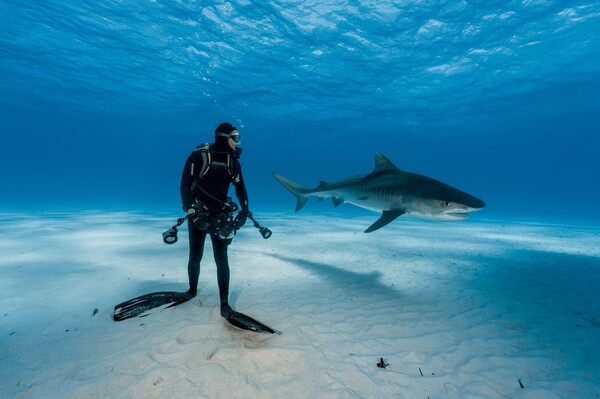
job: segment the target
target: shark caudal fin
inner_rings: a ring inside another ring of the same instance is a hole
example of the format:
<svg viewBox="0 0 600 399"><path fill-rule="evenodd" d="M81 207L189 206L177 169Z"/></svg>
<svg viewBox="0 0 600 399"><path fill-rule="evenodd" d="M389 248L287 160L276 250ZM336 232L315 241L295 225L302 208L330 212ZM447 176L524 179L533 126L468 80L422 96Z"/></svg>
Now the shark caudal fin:
<svg viewBox="0 0 600 399"><path fill-rule="evenodd" d="M273 176L286 188L297 198L296 212L300 210L305 205L309 198L304 194L309 191L307 188L278 174L273 172Z"/></svg>

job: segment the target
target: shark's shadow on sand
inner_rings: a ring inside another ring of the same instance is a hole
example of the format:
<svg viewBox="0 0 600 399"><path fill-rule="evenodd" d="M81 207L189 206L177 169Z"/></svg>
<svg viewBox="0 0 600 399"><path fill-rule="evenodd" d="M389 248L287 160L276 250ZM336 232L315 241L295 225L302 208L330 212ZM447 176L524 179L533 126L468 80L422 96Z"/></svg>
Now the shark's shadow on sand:
<svg viewBox="0 0 600 399"><path fill-rule="evenodd" d="M277 254L264 254L266 255L294 265L308 271L316 273L329 283L348 291L355 295L356 293L373 294L389 299L400 298L401 296L400 292L394 288L381 282L380 279L383 273L377 271L365 273L351 271L327 264L310 261L306 259L289 257Z"/></svg>

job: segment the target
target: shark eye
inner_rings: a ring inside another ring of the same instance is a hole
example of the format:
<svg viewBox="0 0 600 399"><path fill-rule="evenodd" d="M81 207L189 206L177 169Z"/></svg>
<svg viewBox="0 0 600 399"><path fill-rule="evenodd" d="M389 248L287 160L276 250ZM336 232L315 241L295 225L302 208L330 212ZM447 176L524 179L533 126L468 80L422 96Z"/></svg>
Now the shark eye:
<svg viewBox="0 0 600 399"><path fill-rule="evenodd" d="M450 202L445 202L446 207L449 207L450 206Z"/></svg>

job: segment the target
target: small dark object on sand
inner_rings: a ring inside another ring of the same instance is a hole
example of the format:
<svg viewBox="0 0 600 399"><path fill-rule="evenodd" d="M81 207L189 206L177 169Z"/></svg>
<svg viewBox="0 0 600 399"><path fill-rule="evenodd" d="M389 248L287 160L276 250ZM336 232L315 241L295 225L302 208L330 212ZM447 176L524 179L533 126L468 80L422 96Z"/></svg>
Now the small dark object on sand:
<svg viewBox="0 0 600 399"><path fill-rule="evenodd" d="M384 369L389 366L389 363L385 363L384 359L382 358L381 357L378 363L377 362L377 367L380 368Z"/></svg>

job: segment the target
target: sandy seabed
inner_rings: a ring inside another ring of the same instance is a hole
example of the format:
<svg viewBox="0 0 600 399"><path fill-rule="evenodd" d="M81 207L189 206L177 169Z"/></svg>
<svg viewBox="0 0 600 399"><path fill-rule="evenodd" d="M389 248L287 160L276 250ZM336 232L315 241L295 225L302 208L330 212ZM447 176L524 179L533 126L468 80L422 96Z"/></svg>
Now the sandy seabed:
<svg viewBox="0 0 600 399"><path fill-rule="evenodd" d="M265 241L250 224L239 232L230 248L232 304L235 308L275 328L280 334L266 336L240 330L227 324L219 315L216 273L208 239L197 298L189 302L139 319L113 322L113 305L152 291L187 290L187 229L182 228L177 245L163 245L161 233L173 224L175 219L149 214L85 212L33 215L2 213L0 221L0 397L13 398L525 398L600 398L600 229L588 226L470 220L459 223L436 223L402 218L370 235L361 232L377 218L308 214L255 214L261 223L270 227L274 236ZM382 358L387 367L377 367Z"/></svg>

